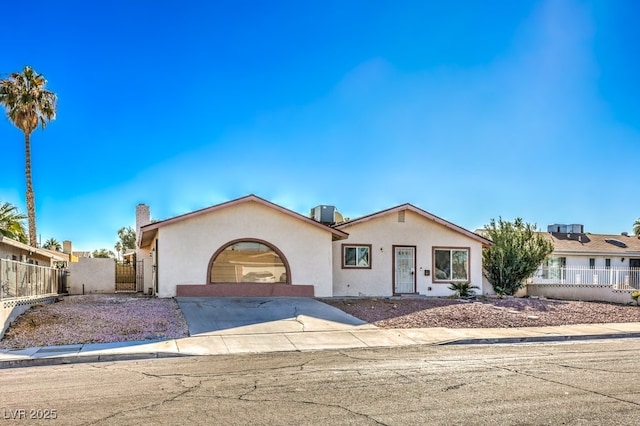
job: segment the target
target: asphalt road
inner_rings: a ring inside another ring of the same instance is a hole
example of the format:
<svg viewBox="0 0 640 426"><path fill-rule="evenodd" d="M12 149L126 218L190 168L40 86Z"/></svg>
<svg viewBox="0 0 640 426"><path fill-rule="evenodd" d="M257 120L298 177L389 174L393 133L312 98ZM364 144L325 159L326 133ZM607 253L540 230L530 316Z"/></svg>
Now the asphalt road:
<svg viewBox="0 0 640 426"><path fill-rule="evenodd" d="M192 357L7 369L0 372L0 422L23 424L35 417L48 424L252 424L320 424L324 425L363 424L407 425L412 424L508 424L636 425L640 422L640 338L570 343L502 345L435 346L230 356Z"/></svg>

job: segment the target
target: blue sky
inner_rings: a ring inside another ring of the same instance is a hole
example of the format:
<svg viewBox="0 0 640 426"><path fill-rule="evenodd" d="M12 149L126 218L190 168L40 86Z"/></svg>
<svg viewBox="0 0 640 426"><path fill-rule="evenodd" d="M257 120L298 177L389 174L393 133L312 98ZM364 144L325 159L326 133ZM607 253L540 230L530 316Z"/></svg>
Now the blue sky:
<svg viewBox="0 0 640 426"><path fill-rule="evenodd" d="M2 6L6 19L0 32L6 42L0 60L1 76L29 65L47 77L49 89L59 94L58 118L32 135L32 160L38 232L42 239L73 240L75 250L113 249L120 226L133 226L136 203L148 203L154 219L163 219L253 193L302 214L317 204L334 204L344 216L356 217L407 202L471 230L484 226L492 218L522 218L543 228L549 223L582 223L590 233L629 232L640 213L637 197L637 161L640 144L640 107L639 4L635 1L375 1L235 1L231 2L144 0L134 1L34 1L27 12L19 1ZM25 211L24 142L21 132L2 118L0 132L3 149L0 197Z"/></svg>

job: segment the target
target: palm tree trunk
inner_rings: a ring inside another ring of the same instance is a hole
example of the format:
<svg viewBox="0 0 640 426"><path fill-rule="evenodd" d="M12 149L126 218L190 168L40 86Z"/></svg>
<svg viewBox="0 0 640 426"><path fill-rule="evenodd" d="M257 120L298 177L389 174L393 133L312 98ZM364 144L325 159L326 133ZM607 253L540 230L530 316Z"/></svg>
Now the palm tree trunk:
<svg viewBox="0 0 640 426"><path fill-rule="evenodd" d="M35 199L32 184L31 168L30 147L30 133L25 132L25 156L26 162L25 166L26 180L26 200L28 220L29 244L33 247L37 247L37 240L35 216Z"/></svg>

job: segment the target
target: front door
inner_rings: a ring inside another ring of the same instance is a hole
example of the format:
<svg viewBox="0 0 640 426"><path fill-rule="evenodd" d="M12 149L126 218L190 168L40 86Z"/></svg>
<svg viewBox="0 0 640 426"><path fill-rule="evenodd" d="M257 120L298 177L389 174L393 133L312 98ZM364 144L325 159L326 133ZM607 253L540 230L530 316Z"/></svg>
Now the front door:
<svg viewBox="0 0 640 426"><path fill-rule="evenodd" d="M416 293L415 257L415 246L394 246L393 271L393 290L394 294Z"/></svg>

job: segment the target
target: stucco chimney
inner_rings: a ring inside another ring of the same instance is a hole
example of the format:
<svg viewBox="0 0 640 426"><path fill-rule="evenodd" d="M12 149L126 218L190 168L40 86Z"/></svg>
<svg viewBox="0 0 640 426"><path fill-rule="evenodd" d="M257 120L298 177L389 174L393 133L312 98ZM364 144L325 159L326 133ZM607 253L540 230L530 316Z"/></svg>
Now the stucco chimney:
<svg viewBox="0 0 640 426"><path fill-rule="evenodd" d="M62 244L62 249L63 253L70 254L72 253L72 242L69 240L64 240Z"/></svg>
<svg viewBox="0 0 640 426"><path fill-rule="evenodd" d="M141 203L136 206L136 236L140 237L140 228L145 225L151 223L150 214L150 210L148 205Z"/></svg>

